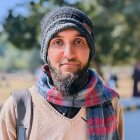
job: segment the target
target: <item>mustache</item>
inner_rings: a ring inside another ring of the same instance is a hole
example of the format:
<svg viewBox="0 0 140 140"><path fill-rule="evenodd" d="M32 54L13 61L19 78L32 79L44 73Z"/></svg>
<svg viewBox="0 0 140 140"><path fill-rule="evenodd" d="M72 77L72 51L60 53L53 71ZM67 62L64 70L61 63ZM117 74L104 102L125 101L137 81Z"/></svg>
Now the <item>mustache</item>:
<svg viewBox="0 0 140 140"><path fill-rule="evenodd" d="M79 60L75 59L63 59L62 61L61 59L60 65L62 65L68 63L74 63L80 65L81 65L81 62Z"/></svg>

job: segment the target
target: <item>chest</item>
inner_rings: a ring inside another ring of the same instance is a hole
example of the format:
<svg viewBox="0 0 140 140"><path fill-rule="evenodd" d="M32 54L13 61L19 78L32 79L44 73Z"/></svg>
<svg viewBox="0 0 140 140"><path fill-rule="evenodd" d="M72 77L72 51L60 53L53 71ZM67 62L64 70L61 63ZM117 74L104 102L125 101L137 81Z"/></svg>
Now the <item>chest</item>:
<svg viewBox="0 0 140 140"><path fill-rule="evenodd" d="M35 107L34 108L34 113L33 124L31 132L30 139L39 140L37 139L46 140L83 140L87 140L87 125L85 120L82 119L85 118L86 120L86 112L85 108L81 108L77 114L71 119L67 117L64 116L60 113L54 108L50 106L48 106L44 108L46 109Z"/></svg>

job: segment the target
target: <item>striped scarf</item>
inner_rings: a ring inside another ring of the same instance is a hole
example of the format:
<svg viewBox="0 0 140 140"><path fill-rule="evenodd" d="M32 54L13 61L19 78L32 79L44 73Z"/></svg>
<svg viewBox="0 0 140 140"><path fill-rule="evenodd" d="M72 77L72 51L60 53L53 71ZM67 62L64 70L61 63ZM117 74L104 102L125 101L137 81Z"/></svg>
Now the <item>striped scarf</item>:
<svg viewBox="0 0 140 140"><path fill-rule="evenodd" d="M36 86L40 94L48 101L54 104L63 106L72 107L81 107L85 106L86 108L86 117L89 140L120 140L119 135L117 129L117 124L116 115L112 105L111 101L114 97L118 97L118 94L113 90L106 85L105 85L101 79L97 74L95 71L89 69L88 71L90 76L90 79L87 85L74 97L63 97L61 93L58 92L54 86L50 84L49 80L50 78L50 74L49 70L46 66L42 68L38 78L37 77Z"/></svg>

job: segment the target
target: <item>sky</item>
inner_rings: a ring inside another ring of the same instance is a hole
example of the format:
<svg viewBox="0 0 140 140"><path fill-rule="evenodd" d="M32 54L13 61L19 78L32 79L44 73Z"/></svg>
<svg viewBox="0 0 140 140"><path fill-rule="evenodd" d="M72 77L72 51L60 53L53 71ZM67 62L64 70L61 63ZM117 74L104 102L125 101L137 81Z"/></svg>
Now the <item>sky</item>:
<svg viewBox="0 0 140 140"><path fill-rule="evenodd" d="M0 32L2 29L2 23L3 23L5 18L7 17L9 9L10 10L11 9L15 9L15 6L16 8L16 10L13 11L16 13L23 13L21 14L26 15L27 13L27 9L26 11L23 7L19 6L17 8L16 5L19 4L17 5L24 4L25 4L29 2L29 1L33 1L36 2L40 0L10 0L12 1L8 0L0 0L0 4L1 2L0 7ZM79 1L77 0L66 0L72 3L75 1Z"/></svg>
<svg viewBox="0 0 140 140"><path fill-rule="evenodd" d="M13 1L5 0L0 0L1 3L0 8L0 22L3 22L4 18L7 16L9 8L10 9L11 9L15 8L16 4L21 4L26 2L30 0L11 0ZM17 9L20 11L20 8Z"/></svg>
<svg viewBox="0 0 140 140"><path fill-rule="evenodd" d="M30 0L10 0L12 1L8 0L0 0L0 4L1 2L0 7L0 22L2 22L7 15L8 14L8 10L11 9L15 8L16 4L21 4L31 1L33 0ZM18 12L22 12L24 14L25 11L22 9L21 11L21 8L18 8ZM65 0L70 2L73 3L75 1L79 1L77 0ZM40 0L34 0L32 1L34 1L36 2Z"/></svg>
<svg viewBox="0 0 140 140"><path fill-rule="evenodd" d="M2 23L3 23L5 18L7 17L9 9L10 10L11 9L15 9L16 6L16 10L13 10L18 13L26 14L27 11L20 6L19 5L17 9L16 5L18 4L18 5L22 4L26 4L26 2L32 1L30 0L10 0L12 1L6 0L0 0L1 3L0 8L0 31L2 31L3 27L2 28Z"/></svg>

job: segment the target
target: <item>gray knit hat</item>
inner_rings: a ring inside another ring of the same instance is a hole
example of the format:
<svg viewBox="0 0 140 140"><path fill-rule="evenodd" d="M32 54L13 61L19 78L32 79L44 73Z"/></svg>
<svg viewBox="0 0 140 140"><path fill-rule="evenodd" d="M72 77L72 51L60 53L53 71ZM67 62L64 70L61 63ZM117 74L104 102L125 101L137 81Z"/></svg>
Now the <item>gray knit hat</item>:
<svg viewBox="0 0 140 140"><path fill-rule="evenodd" d="M46 14L42 21L41 22L41 57L44 62L47 63L47 59L48 47L51 40L57 33L61 31L69 28L73 28L80 32L81 35L85 37L90 49L90 60L94 57L95 53L94 41L93 30L92 32L93 26L91 20L89 19L87 15L86 15L81 11L75 8L67 7L64 7L57 9L50 12Z"/></svg>

